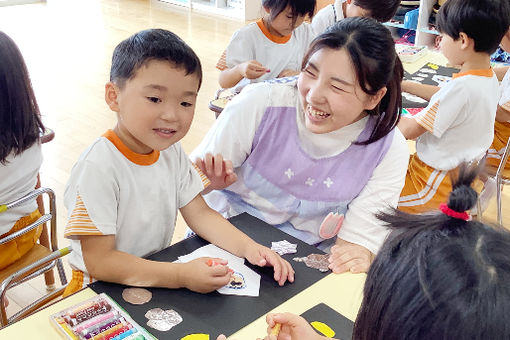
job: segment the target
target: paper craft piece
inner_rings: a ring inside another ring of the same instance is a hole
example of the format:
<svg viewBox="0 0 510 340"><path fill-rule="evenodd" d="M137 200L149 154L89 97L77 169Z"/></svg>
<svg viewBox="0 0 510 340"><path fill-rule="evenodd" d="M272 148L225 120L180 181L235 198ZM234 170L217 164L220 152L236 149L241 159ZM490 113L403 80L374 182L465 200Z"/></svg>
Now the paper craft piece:
<svg viewBox="0 0 510 340"><path fill-rule="evenodd" d="M228 266L233 272L232 279L229 284L217 290L219 293L227 295L250 296L259 296L260 282L260 275L249 268L244 264L244 259L236 256L214 245L210 244L209 245L199 248L189 254L178 257L180 262L185 263L201 257L215 257L224 259L228 261Z"/></svg>
<svg viewBox="0 0 510 340"><path fill-rule="evenodd" d="M127 288L123 290L122 294L122 298L127 302L135 305L139 305L144 304L148 302L152 299L152 294L149 290L142 288Z"/></svg>
<svg viewBox="0 0 510 340"><path fill-rule="evenodd" d="M260 275L255 272L244 264L234 263L231 266L229 263L229 267L234 270L231 281L225 286L217 290L219 293L227 295L250 296L256 297L259 296L260 284Z"/></svg>
<svg viewBox="0 0 510 340"><path fill-rule="evenodd" d="M190 334L186 336L182 338L180 339L182 340L210 340L210 336L207 334Z"/></svg>
<svg viewBox="0 0 510 340"><path fill-rule="evenodd" d="M212 244L207 245L197 249L191 253L178 257L179 261L183 263L189 262L193 260L198 258L205 257L219 258L224 259L228 261L228 266L231 267L233 263L237 263L244 264L244 258L241 258L230 253Z"/></svg>
<svg viewBox="0 0 510 340"><path fill-rule="evenodd" d="M283 241L276 242L272 242L271 250L272 250L278 253L279 255L292 254L297 252L297 244L293 244L289 242L286 240L281 240Z"/></svg>
<svg viewBox="0 0 510 340"><path fill-rule="evenodd" d="M336 334L333 329L326 324L322 322L316 321L314 321L310 323L312 327L322 334L323 335L328 338L333 338L335 335Z"/></svg>
<svg viewBox="0 0 510 340"><path fill-rule="evenodd" d="M145 315L145 317L150 320L147 323L148 326L160 331L167 331L183 321L182 317L174 310L163 310L160 308L155 308L148 311Z"/></svg>
<svg viewBox="0 0 510 340"><path fill-rule="evenodd" d="M317 332L322 335L328 337L333 337L339 339L352 339L353 322L332 308L325 304L321 303L301 314L302 317L306 319Z"/></svg>
<svg viewBox="0 0 510 340"><path fill-rule="evenodd" d="M329 271L329 260L328 262L329 255L327 254L309 254L308 256L304 257L297 257L293 259L294 261L299 262L304 262L308 267L312 268L317 269L322 272L326 272Z"/></svg>

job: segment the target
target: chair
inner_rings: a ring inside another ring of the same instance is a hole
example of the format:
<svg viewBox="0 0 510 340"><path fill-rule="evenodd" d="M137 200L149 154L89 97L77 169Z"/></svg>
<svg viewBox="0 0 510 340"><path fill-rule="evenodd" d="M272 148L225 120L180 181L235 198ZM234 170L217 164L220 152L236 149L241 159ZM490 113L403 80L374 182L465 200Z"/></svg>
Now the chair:
<svg viewBox="0 0 510 340"><path fill-rule="evenodd" d="M503 224L502 213L502 195L503 185L510 184L510 178L505 172L505 167L507 163L508 159L510 155L510 138L509 138L506 145L504 153L503 153L499 164L497 168L489 166L486 166L486 171L489 177L493 177L496 182L496 187L497 209L497 221L500 226L504 225Z"/></svg>
<svg viewBox="0 0 510 340"><path fill-rule="evenodd" d="M0 271L0 326L4 326L10 323L18 320L36 311L63 293L67 282L61 259L71 251L70 246L59 250L57 239L56 214L55 194L50 188L38 188L27 195L8 204L0 205L0 213L16 206L22 205L40 197L44 194L47 194L49 199L49 214L42 215L38 220L26 227L1 239L0 244L6 243L28 232L49 221L50 223L50 248L38 243L27 253L18 260L7 267ZM6 309L4 305L4 301L7 290L40 275L52 270L56 265L62 287L49 293L27 306L11 317L7 319Z"/></svg>

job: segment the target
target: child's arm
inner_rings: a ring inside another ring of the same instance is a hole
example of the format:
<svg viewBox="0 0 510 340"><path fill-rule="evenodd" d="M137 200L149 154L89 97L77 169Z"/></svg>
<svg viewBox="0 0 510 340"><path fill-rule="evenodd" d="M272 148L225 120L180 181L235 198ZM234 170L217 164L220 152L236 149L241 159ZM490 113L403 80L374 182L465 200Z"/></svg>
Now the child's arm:
<svg viewBox="0 0 510 340"><path fill-rule="evenodd" d="M496 114L496 121L503 122L509 122L510 120L510 112L506 110L506 109L499 105L498 106Z"/></svg>
<svg viewBox="0 0 510 340"><path fill-rule="evenodd" d="M397 126L400 130L406 139L414 140L420 136L427 131L423 126L418 123L415 119L406 117L401 117L399 122Z"/></svg>
<svg viewBox="0 0 510 340"><path fill-rule="evenodd" d="M439 91L440 88L438 86L423 84L413 81L403 80L401 86L402 91L415 95L429 101L435 93Z"/></svg>
<svg viewBox="0 0 510 340"><path fill-rule="evenodd" d="M270 71L261 64L257 60L252 60L237 65L231 68L228 68L220 72L219 83L222 88L230 88L234 86L241 80L244 78L251 79L255 79L260 77Z"/></svg>
<svg viewBox="0 0 510 340"><path fill-rule="evenodd" d="M260 266L272 266L274 269L274 279L282 286L287 281L294 282L294 271L291 265L270 249L257 243L235 227L218 213L212 209L206 204L201 195L197 195L192 201L180 209L182 216L190 228L200 236L210 242L224 249L237 256L246 258L252 264Z"/></svg>
<svg viewBox="0 0 510 340"><path fill-rule="evenodd" d="M278 79L279 78L294 76L299 75L300 71L298 71L291 69L285 69L278 75Z"/></svg>
<svg viewBox="0 0 510 340"><path fill-rule="evenodd" d="M226 265L212 267L207 265L207 258L202 258L186 263L175 263L154 261L141 258L115 249L115 236L111 235L102 236L80 236L82 252L85 265L89 274L96 279L133 286L146 287L183 288L202 293L207 293L228 284L231 276Z"/></svg>
<svg viewBox="0 0 510 340"><path fill-rule="evenodd" d="M509 68L509 66L505 66L501 67L497 67L493 69L499 81L502 81L505 75Z"/></svg>

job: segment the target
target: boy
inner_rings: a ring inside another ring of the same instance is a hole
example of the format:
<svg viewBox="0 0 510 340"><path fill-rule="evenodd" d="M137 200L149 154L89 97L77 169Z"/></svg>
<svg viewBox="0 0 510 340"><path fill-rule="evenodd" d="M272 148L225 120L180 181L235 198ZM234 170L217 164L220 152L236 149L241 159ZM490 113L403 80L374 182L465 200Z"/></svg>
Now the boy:
<svg viewBox="0 0 510 340"><path fill-rule="evenodd" d="M222 265L209 267L206 257L182 264L151 261L142 258L168 246L171 240L178 208L187 223L198 235L238 256L245 257L250 263L262 266L269 265L274 267L274 277L282 286L286 280L293 281L293 271L290 265L269 249L256 243L207 206L200 195L208 178L199 174L183 151L178 141L184 137L191 125L197 93L201 84L202 74L200 61L192 49L173 33L160 29L150 29L136 34L120 43L114 50L110 78L105 88L105 99L110 109L117 113L117 125L95 141L82 155L73 169L65 191L64 203L70 213L64 236L70 238L73 250L69 261L73 269L73 278L65 293L70 294L96 279L128 285L173 288L184 288L203 293L212 291L229 283L230 275L226 261L217 259Z"/></svg>
<svg viewBox="0 0 510 340"><path fill-rule="evenodd" d="M410 82L403 82L401 90L418 95L430 101L428 107L412 118L402 118L398 125L406 139L416 139L416 152L410 159L405 185L399 201L399 209L411 213L421 213L438 207L440 203L445 202L451 187L449 172L455 170L462 161L477 161L484 156L492 141L495 115L499 97L498 80L490 65L490 56L495 50L509 26L510 10L507 0L448 0L438 13L437 22L442 38L440 49L451 65L460 65L460 72L454 75L453 79L441 88Z"/></svg>

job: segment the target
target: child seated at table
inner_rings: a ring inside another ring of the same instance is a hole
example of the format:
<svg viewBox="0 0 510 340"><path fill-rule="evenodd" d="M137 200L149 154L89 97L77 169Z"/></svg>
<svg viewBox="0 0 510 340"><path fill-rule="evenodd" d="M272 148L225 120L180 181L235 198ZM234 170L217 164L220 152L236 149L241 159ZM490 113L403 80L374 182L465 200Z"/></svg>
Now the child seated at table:
<svg viewBox="0 0 510 340"><path fill-rule="evenodd" d="M391 34L385 26L370 18L355 17L339 21L314 40L303 61L302 70L297 83L277 84L262 83L250 85L230 102L200 144L190 156L213 182L208 191L218 188L205 196L209 205L227 217L247 212L308 243L332 252L330 268L335 272L365 272L389 232L373 214L390 206L396 206L404 181L409 152L405 140L396 126L401 112L401 96L400 85L403 73L402 65L396 54Z"/></svg>
<svg viewBox="0 0 510 340"><path fill-rule="evenodd" d="M496 115L496 119L494 127L494 138L487 155L487 163L496 168L498 167L502 156L505 151L507 142L510 137L510 72L508 72L508 67L505 67L506 71L503 78L500 86L501 90L501 96L498 105ZM510 30L508 30L501 42L500 46L506 51L510 51ZM510 164L507 162L504 173L506 176L510 176Z"/></svg>
<svg viewBox="0 0 510 340"><path fill-rule="evenodd" d="M6 34L0 31L0 176L0 204L6 204L23 197L35 189L43 158L41 149L40 136L44 129L37 102L23 56L13 40ZM42 216L34 199L33 202L25 204L0 212L0 238L6 237L28 226L38 220ZM31 250L40 237L43 227L40 226L10 241L0 245L0 269L6 268Z"/></svg>
<svg viewBox="0 0 510 340"><path fill-rule="evenodd" d="M270 79L291 76L299 74L302 60L307 49L313 39L331 25L345 17L362 16L372 17L382 22L387 21L394 15L400 2L399 0L335 0L334 4L327 6L313 16L316 0L262 0L264 15L259 21L250 24L235 32L226 50L217 64L217 68L221 70L219 81L220 87L227 88L236 86L240 87L252 82L258 82ZM303 23L306 16L313 17L311 24Z"/></svg>
<svg viewBox="0 0 510 340"><path fill-rule="evenodd" d="M470 185L476 175L476 170L462 167L446 204L440 205L441 212L419 215L396 211L378 216L394 231L385 242L367 274L363 295L363 300L354 325L352 340L397 339L427 340L433 339L510 339L510 331L506 313L510 308L510 288L508 284L510 277L510 234L507 230L493 227L470 219L466 211L476 205L477 193ZM318 335L306 320L294 314L284 313L267 315L268 335L277 322L282 325L278 337L267 335L266 340L284 339L289 340L322 340L331 339ZM218 340L225 339L221 335Z"/></svg>
<svg viewBox="0 0 510 340"><path fill-rule="evenodd" d="M461 162L478 161L484 156L493 139L494 122L499 95L498 80L490 65L490 54L495 50L510 25L510 8L507 0L449 0L440 8L436 21L442 37L441 50L451 65L460 65L460 73L454 74L453 79L440 89L416 83L407 83L403 85L403 90L430 100L429 106L412 118L402 118L398 126L407 139L416 139L416 153L410 158L405 185L399 201L399 209L411 213L419 213L434 209L446 198L451 189L449 174L456 169Z"/></svg>
<svg viewBox="0 0 510 340"><path fill-rule="evenodd" d="M135 34L118 45L113 52L110 80L105 87L105 99L110 109L117 114L117 125L95 141L80 157L73 169L65 190L64 203L68 210L69 217L64 236L70 239L73 250L69 261L73 269L73 277L65 292L67 296L95 279L128 285L173 288L186 288L198 292L209 292L228 284L231 275L225 260L217 259L222 265L208 266L208 258L202 258L186 263L157 262L142 258L170 246L178 208L189 226L204 239L256 265L274 267L274 278L282 286L286 280L293 281L293 270L289 264L268 248L257 243L241 232L206 204L200 194L207 180L192 164L178 143L189 130L195 110L196 97L202 81L202 69L198 57L188 45L173 33L160 29L149 29Z"/></svg>

